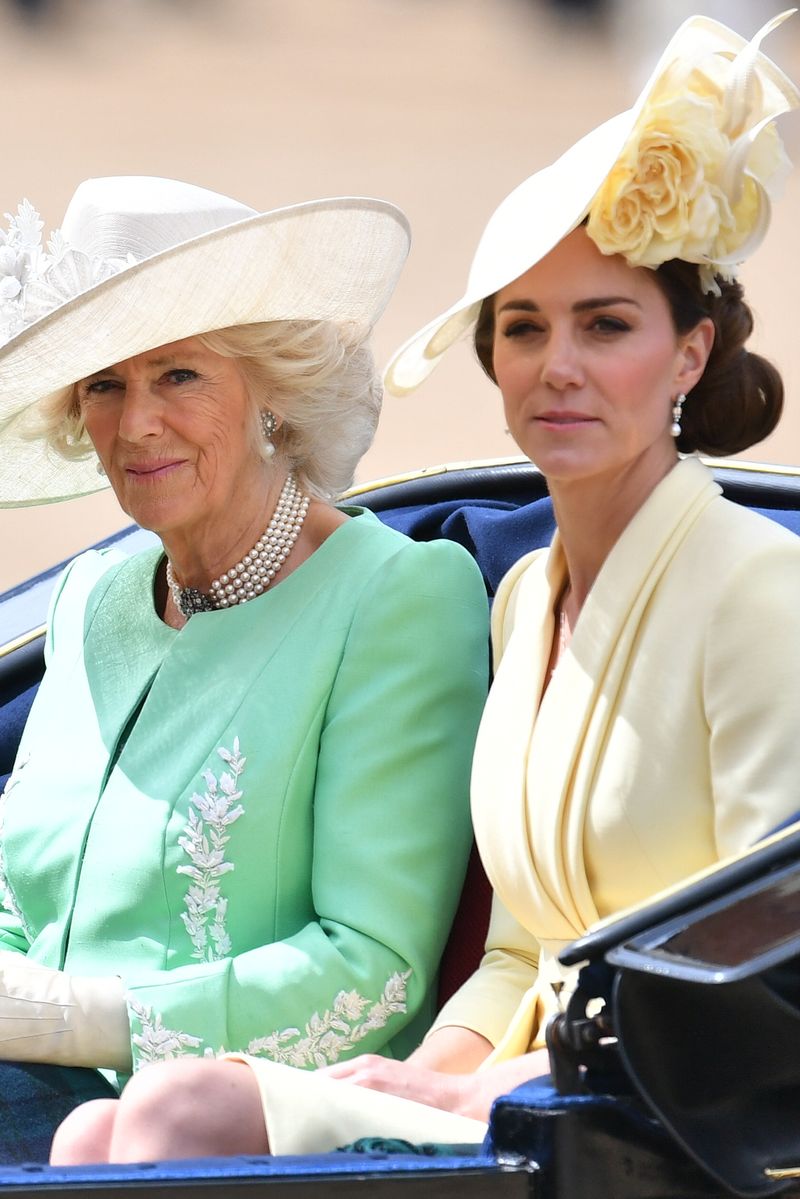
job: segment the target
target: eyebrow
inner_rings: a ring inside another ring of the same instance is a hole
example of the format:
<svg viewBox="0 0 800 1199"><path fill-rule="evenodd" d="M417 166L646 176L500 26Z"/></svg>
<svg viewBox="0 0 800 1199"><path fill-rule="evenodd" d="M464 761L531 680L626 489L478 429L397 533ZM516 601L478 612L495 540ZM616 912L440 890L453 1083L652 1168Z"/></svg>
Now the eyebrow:
<svg viewBox="0 0 800 1199"><path fill-rule="evenodd" d="M196 350L190 350L183 352L147 358L147 365L163 366L180 362L194 361L199 357L201 352Z"/></svg>
<svg viewBox="0 0 800 1199"><path fill-rule="evenodd" d="M641 306L636 300L628 296L605 296L601 297L594 297L579 301L572 305L572 311L577 313L622 304L628 304L640 308ZM509 310L532 312L537 313L541 311L538 305L534 301L520 299L509 301L502 305L497 314Z"/></svg>
<svg viewBox="0 0 800 1199"><path fill-rule="evenodd" d="M146 365L151 367L162 368L169 366L174 366L179 362L182 364L188 364L197 358L197 354L193 352L189 351L184 354L174 354L151 358L148 358ZM95 372L86 378L90 380L106 375L115 373L115 366L110 366Z"/></svg>

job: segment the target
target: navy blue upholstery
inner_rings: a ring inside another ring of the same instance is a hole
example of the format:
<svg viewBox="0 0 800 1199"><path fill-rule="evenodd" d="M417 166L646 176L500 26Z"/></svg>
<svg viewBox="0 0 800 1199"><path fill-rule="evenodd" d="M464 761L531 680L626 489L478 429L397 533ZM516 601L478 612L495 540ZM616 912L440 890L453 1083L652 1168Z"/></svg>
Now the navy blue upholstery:
<svg viewBox="0 0 800 1199"><path fill-rule="evenodd" d="M114 1098L116 1091L99 1072L93 1069L42 1064L29 1064L0 1061L0 1163L12 1164L47 1160L54 1128L78 1105L93 1099Z"/></svg>
<svg viewBox="0 0 800 1199"><path fill-rule="evenodd" d="M442 1157L337 1153L333 1154L276 1158L264 1157L208 1158L196 1160L126 1165L102 1165L78 1167L35 1167L0 1168L0 1186L3 1190L30 1187L53 1187L56 1196L60 1188L84 1188L94 1194L118 1193L114 1184L128 1184L138 1188L150 1184L162 1197L178 1183L193 1180L198 1188L193 1194L204 1193L207 1184L220 1183L219 1195L228 1196L236 1183L242 1183L242 1196L262 1194L253 1184L281 1180L292 1184L292 1194L305 1195L299 1185L305 1180L319 1182L319 1195L325 1196L333 1179L349 1180L349 1187L342 1185L335 1194L357 1196L364 1191L358 1187L372 1176L425 1176L431 1189L419 1190L419 1177L414 1194L435 1196L437 1181L465 1170L470 1173L479 1170L488 1177L489 1185L481 1194L496 1196L526 1194L522 1188L503 1188L503 1171L494 1159L482 1153ZM456 1195L456 1189L448 1189L447 1195ZM180 1189L180 1196L189 1193Z"/></svg>
<svg viewBox="0 0 800 1199"><path fill-rule="evenodd" d="M800 510L790 510L776 509L753 507L752 510L782 525L797 535L800 535Z"/></svg>
<svg viewBox="0 0 800 1199"><path fill-rule="evenodd" d="M548 497L520 506L510 501L473 500L456 498L430 504L383 508L377 511L381 520L416 540L431 540L442 537L455 541L464 546L475 558L483 573L489 595L493 596L500 581L509 568L525 553L550 543L555 526L552 504ZM758 512L800 535L800 510L769 508L753 508Z"/></svg>
<svg viewBox="0 0 800 1199"><path fill-rule="evenodd" d="M0 709L0 792L4 786L13 765L20 738L39 684L35 684L10 700Z"/></svg>
<svg viewBox="0 0 800 1199"><path fill-rule="evenodd" d="M535 1160L542 1186L535 1193L545 1199L663 1199L725 1199L731 1192L712 1182L634 1098L600 1094L563 1096L557 1093L547 1079L536 1079L499 1098L493 1107L489 1151L503 1160Z"/></svg>
<svg viewBox="0 0 800 1199"><path fill-rule="evenodd" d="M476 560L483 573L489 595L493 596L502 577L519 557L530 550L549 544L555 527L551 500L547 498L519 507L507 502L480 500L454 500L428 505L382 510L377 514L383 522L417 540L427 541L444 537L463 545Z"/></svg>

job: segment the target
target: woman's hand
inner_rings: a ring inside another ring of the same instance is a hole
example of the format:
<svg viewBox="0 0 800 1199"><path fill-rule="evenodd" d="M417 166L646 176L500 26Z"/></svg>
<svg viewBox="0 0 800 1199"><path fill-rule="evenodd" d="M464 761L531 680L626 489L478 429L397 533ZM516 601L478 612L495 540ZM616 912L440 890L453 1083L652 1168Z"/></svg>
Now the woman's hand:
<svg viewBox="0 0 800 1199"><path fill-rule="evenodd" d="M499 1095L505 1094L524 1082L549 1073L549 1063L547 1050L538 1050L474 1073L462 1074L445 1073L417 1064L413 1058L403 1062L384 1058L377 1055L365 1055L339 1064L322 1071L332 1077L479 1120L488 1120L492 1104Z"/></svg>
<svg viewBox="0 0 800 1199"><path fill-rule="evenodd" d="M357 1085L460 1114L467 1114L462 1108L464 1083L475 1076L448 1074L416 1065L411 1061L401 1061L385 1058L378 1055L362 1055L349 1061L339 1063L322 1071L331 1077L344 1080Z"/></svg>
<svg viewBox="0 0 800 1199"><path fill-rule="evenodd" d="M364 1055L336 1065L325 1071L330 1075L370 1089L382 1091L448 1111L467 1114L464 1105L469 1106L473 1073L492 1051L493 1046L485 1037L469 1029L458 1026L445 1026L432 1033L406 1061L398 1061L375 1055Z"/></svg>

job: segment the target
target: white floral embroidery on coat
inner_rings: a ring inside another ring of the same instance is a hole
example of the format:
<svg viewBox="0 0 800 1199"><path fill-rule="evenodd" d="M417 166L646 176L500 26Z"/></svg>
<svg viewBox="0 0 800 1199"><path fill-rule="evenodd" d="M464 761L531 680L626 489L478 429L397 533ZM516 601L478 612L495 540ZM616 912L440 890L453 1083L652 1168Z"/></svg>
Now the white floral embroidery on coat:
<svg viewBox="0 0 800 1199"><path fill-rule="evenodd" d="M19 781L22 771L30 760L30 753L26 753L19 758L7 781L4 789L0 797L0 904L12 915L18 920L29 941L33 939L31 935L21 910L14 895L7 877L3 835L5 808L6 802L11 792Z"/></svg>
<svg viewBox="0 0 800 1199"><path fill-rule="evenodd" d="M265 1056L274 1061L301 1068L312 1066L319 1068L335 1063L342 1054L352 1049L371 1032L384 1028L392 1014L406 1013L407 981L411 974L410 970L403 973L394 973L387 982L380 999L369 1007L370 1001L355 991L341 991L335 997L331 1010L313 1014L306 1025L304 1035L296 1028L278 1029L268 1036L254 1039L249 1043L246 1052L254 1056Z"/></svg>
<svg viewBox="0 0 800 1199"><path fill-rule="evenodd" d="M179 844L191 860L191 865L179 865L176 872L187 875L193 880L185 897L187 910L181 917L194 947L192 957L205 962L215 962L229 955L232 947L225 925L228 901L221 892L219 881L222 875L234 869L234 864L225 860L225 847L230 838L226 830L244 814L238 780L246 764L246 758L240 754L239 740L235 737L232 752L221 746L216 752L229 767L218 780L210 768L202 774L207 788L203 795L193 794L190 801L189 818Z"/></svg>
<svg viewBox="0 0 800 1199"><path fill-rule="evenodd" d="M142 1033L133 1033L132 1044L134 1048L134 1070L138 1070L145 1065L157 1062L165 1061L188 1055L200 1056L189 1052L200 1047L202 1038L164 1027L160 1012L154 1016L151 1007L140 1003L129 995L127 999L131 1012L140 1023Z"/></svg>

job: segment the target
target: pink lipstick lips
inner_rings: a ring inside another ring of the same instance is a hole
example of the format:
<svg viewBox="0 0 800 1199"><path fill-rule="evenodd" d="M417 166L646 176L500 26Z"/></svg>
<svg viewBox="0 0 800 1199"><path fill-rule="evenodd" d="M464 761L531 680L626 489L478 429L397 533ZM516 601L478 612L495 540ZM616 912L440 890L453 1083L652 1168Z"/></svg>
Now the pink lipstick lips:
<svg viewBox="0 0 800 1199"><path fill-rule="evenodd" d="M593 423L595 418L579 412L556 410L544 412L536 417L537 422L555 427L573 427L578 425Z"/></svg>
<svg viewBox="0 0 800 1199"><path fill-rule="evenodd" d="M183 464L183 460L161 459L155 459L129 465L124 468L129 476L145 481L150 480L156 480L164 477Z"/></svg>

